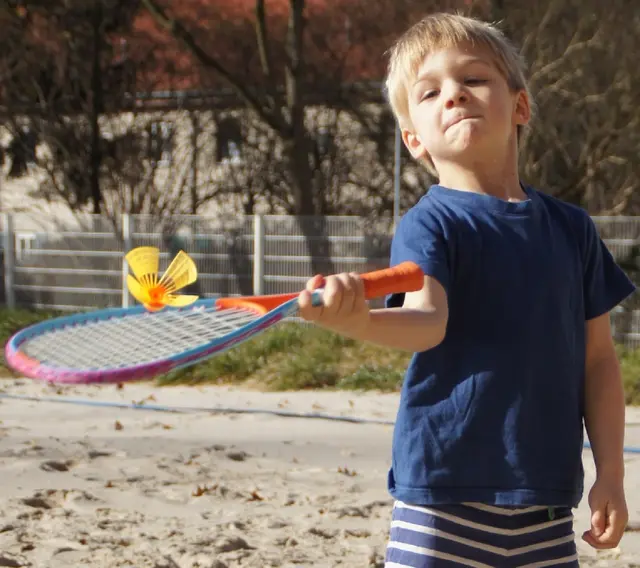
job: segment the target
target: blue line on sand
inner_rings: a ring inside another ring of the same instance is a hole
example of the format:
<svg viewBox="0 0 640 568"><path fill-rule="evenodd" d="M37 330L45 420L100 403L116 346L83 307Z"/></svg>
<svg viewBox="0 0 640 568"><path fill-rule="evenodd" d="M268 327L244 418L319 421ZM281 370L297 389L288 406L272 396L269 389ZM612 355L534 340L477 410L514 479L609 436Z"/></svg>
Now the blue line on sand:
<svg viewBox="0 0 640 568"><path fill-rule="evenodd" d="M362 418L332 415L320 413L301 413L283 410L252 408L220 407L165 406L167 405L127 403L114 401L99 401L87 399L58 397L41 397L3 393L0 392L0 399L7 399L38 402L48 402L70 404L86 406L114 408L133 410L141 410L171 413L209 413L232 414L267 414L281 417L338 421L362 424L394 425L394 421L377 419ZM625 447L623 452L631 454L640 454L640 447ZM584 443L584 449L591 449L590 443Z"/></svg>

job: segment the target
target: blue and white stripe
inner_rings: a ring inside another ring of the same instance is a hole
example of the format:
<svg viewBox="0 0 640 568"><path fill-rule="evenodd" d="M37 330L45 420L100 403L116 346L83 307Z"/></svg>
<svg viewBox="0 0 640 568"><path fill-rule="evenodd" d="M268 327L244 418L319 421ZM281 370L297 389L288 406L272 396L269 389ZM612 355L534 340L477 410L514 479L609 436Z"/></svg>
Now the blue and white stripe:
<svg viewBox="0 0 640 568"><path fill-rule="evenodd" d="M579 567L573 528L573 515L569 507L499 507L474 503L428 507L411 505L399 501L394 504L385 568L450 568L464 566L475 568L533 568L556 567L575 568Z"/></svg>

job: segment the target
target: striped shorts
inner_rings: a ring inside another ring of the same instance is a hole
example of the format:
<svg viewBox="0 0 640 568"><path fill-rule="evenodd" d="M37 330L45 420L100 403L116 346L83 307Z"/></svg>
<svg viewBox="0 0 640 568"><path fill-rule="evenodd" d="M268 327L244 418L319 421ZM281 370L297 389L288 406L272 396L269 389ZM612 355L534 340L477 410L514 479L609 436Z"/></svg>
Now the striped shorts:
<svg viewBox="0 0 640 568"><path fill-rule="evenodd" d="M579 567L573 527L573 515L570 507L500 507L471 503L457 505L415 506L397 501L394 505L389 539L386 555L385 568L448 568L459 567L488 568L533 568L554 567L575 568Z"/></svg>

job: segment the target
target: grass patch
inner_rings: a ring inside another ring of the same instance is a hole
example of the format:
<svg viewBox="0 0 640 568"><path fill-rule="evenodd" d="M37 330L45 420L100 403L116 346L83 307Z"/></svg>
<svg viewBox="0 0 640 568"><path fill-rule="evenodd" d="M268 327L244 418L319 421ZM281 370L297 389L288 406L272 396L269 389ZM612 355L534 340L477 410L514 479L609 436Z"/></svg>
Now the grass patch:
<svg viewBox="0 0 640 568"><path fill-rule="evenodd" d="M310 341L299 350L287 354L274 366L266 383L270 390L296 390L330 388L335 386L340 377L338 366L342 353L342 349L338 347L332 337L326 336L326 343L317 337Z"/></svg>
<svg viewBox="0 0 640 568"><path fill-rule="evenodd" d="M373 389L386 392L398 390L402 383L403 377L403 370L389 365L381 365L365 363L350 375L341 378L337 383L337 387L344 390L368 390Z"/></svg>
<svg viewBox="0 0 640 568"><path fill-rule="evenodd" d="M275 391L313 389L370 390L393 392L399 390L410 355L406 353L351 340L317 327L292 323L283 323L243 344L205 362L157 378L158 385L195 384L237 384L252 388ZM60 315L54 311L14 310L0 308L0 339L3 346L12 334L29 325ZM640 349L632 350L619 347L618 351L621 367L627 404L640 405ZM13 376L2 357L0 361L0 376Z"/></svg>
<svg viewBox="0 0 640 568"><path fill-rule="evenodd" d="M244 381L263 368L273 356L288 352L294 352L304 345L306 338L301 326L291 326L285 324L257 336L218 356L193 366L177 370L173 372L158 378L159 384L196 384L205 382L236 383Z"/></svg>
<svg viewBox="0 0 640 568"><path fill-rule="evenodd" d="M295 390L334 387L340 376L338 365L342 357L343 351L357 342L319 328L291 323L284 323L218 356L194 366L178 370L157 379L160 384L195 384L202 383L233 384L244 383L248 386L271 390Z"/></svg>

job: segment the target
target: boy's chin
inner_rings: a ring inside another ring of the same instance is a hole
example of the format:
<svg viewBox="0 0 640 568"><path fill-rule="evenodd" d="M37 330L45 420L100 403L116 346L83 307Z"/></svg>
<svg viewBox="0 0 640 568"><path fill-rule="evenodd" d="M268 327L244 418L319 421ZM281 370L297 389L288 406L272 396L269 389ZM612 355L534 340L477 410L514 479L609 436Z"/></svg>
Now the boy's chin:
<svg viewBox="0 0 640 568"><path fill-rule="evenodd" d="M461 128L452 136L447 141L447 146L451 152L459 153L467 151L473 148L477 150L479 147L488 146L490 141L488 136L482 129L472 126Z"/></svg>
<svg viewBox="0 0 640 568"><path fill-rule="evenodd" d="M493 148L470 147L463 151L450 153L445 156L441 156L440 159L434 158L435 169L440 172L462 170L469 172L476 171L486 171L488 168L492 170L498 169L503 170L508 164L504 161L508 158L503 155L498 155Z"/></svg>
<svg viewBox="0 0 640 568"><path fill-rule="evenodd" d="M454 148L450 148L441 155L441 160L451 163L458 163L461 165L467 165L477 163L486 159L491 159L491 148L486 145L470 141L464 144L461 144Z"/></svg>

